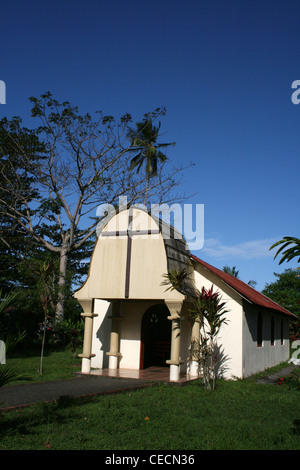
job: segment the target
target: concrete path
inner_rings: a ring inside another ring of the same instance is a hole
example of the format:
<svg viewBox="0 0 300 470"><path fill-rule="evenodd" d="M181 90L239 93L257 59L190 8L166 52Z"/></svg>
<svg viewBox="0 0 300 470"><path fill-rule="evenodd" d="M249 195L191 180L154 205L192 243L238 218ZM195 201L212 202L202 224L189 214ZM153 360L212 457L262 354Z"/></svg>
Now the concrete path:
<svg viewBox="0 0 300 470"><path fill-rule="evenodd" d="M128 390L132 390L149 385L149 381L138 380L134 379L122 379L105 377L89 376L80 376L73 379L56 381L41 383L24 384L16 385L8 385L0 388L0 409L4 409L29 405L38 402L55 400L65 396L76 397L91 396L101 394L118 392Z"/></svg>
<svg viewBox="0 0 300 470"><path fill-rule="evenodd" d="M68 396L73 397L82 397L133 390L151 385L151 380L112 377L92 375L78 375L78 377L71 379L40 383L13 385L8 385L0 388L0 409L6 409L27 406L39 402L56 400L62 397ZM292 373L295 369L300 368L300 366L292 365L272 375L259 379L257 383L276 384L279 379Z"/></svg>
<svg viewBox="0 0 300 470"><path fill-rule="evenodd" d="M278 384L277 383L280 378L283 378L288 375L292 374L292 373L295 369L299 369L299 366L295 365L291 364L293 365L287 367L283 369L278 372L266 377L260 378L262 379L257 380L258 383L274 384Z"/></svg>

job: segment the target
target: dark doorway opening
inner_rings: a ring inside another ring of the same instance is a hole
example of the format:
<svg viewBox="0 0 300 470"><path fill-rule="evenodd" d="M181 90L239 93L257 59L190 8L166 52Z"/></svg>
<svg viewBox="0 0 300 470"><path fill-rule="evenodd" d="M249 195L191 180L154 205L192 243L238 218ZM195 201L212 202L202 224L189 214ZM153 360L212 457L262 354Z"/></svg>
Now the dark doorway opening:
<svg viewBox="0 0 300 470"><path fill-rule="evenodd" d="M163 367L167 367L166 360L170 359L171 341L171 323L167 317L171 314L165 304L157 304L147 309L142 318L141 331L141 344L140 365L140 369L144 369L152 366Z"/></svg>

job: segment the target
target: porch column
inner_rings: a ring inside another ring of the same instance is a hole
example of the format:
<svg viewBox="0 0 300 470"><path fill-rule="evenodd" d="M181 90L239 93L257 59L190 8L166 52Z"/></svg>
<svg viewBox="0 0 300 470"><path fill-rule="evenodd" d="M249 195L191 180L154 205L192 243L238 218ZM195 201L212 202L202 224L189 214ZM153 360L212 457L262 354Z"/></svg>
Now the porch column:
<svg viewBox="0 0 300 470"><path fill-rule="evenodd" d="M198 376L199 374L199 365L198 356L199 344L198 344L200 337L200 320L196 319L193 324L192 328L191 337L191 348L190 369L190 375L193 376Z"/></svg>
<svg viewBox="0 0 300 470"><path fill-rule="evenodd" d="M113 302L112 309L113 309L111 318L112 320L112 324L110 338L110 351L106 353L109 357L109 368L114 370L118 368L119 360L121 356L119 351L120 329L120 323L121 317L119 311L119 302Z"/></svg>
<svg viewBox="0 0 300 470"><path fill-rule="evenodd" d="M180 314L182 307L183 301L178 301L164 300L171 314L168 318L172 323L171 346L171 359L165 362L170 365L170 381L179 381L180 377L180 365L184 361L180 361L179 357L180 353L180 336L181 332L180 321Z"/></svg>
<svg viewBox="0 0 300 470"><path fill-rule="evenodd" d="M91 353L92 345L93 323L93 318L99 315L92 313L93 300L91 299L83 300L78 300L83 309L83 313L81 315L85 320L84 332L83 349L83 353L77 356L82 358L82 366L81 373L89 373L91 366L91 358L96 355Z"/></svg>

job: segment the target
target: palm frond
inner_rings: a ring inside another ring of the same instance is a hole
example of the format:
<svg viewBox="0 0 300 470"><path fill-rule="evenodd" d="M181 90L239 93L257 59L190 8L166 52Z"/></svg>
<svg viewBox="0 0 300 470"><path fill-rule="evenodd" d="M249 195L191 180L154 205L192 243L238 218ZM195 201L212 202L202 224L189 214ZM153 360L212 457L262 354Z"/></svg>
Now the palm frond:
<svg viewBox="0 0 300 470"><path fill-rule="evenodd" d="M13 302L20 296L20 293L18 292L10 292L4 295L2 295L2 289L0 289L0 314L4 312L8 307L10 307Z"/></svg>
<svg viewBox="0 0 300 470"><path fill-rule="evenodd" d="M176 290L180 292L181 293L185 294L184 285L185 282L188 276L186 269L182 269L181 271L177 271L176 269L173 270L169 270L167 274L163 275L164 279L166 280L161 283L162 287L164 285L168 286L165 291L170 290L172 290L170 291Z"/></svg>
<svg viewBox="0 0 300 470"><path fill-rule="evenodd" d="M1 387L16 379L20 378L20 373L16 370L7 366L0 365L0 387Z"/></svg>
<svg viewBox="0 0 300 470"><path fill-rule="evenodd" d="M285 237L272 245L269 249L270 250L280 245L282 245L277 251L274 257L274 259L281 253L282 256L279 262L279 265L283 263L285 261L289 262L291 260L296 257L298 257L298 263L300 260L300 239L293 237L285 236ZM286 249L286 248L292 244L296 245Z"/></svg>

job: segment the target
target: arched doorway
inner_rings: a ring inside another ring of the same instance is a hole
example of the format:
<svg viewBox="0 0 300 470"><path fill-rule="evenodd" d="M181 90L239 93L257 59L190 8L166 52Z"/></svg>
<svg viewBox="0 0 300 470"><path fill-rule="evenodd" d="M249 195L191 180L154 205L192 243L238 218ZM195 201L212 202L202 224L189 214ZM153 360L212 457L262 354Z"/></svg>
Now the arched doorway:
<svg viewBox="0 0 300 470"><path fill-rule="evenodd" d="M141 340L140 363L140 369L144 369L153 366L166 367L166 360L170 359L171 339L171 323L167 317L171 314L165 304L157 304L147 309L143 316L141 326Z"/></svg>

